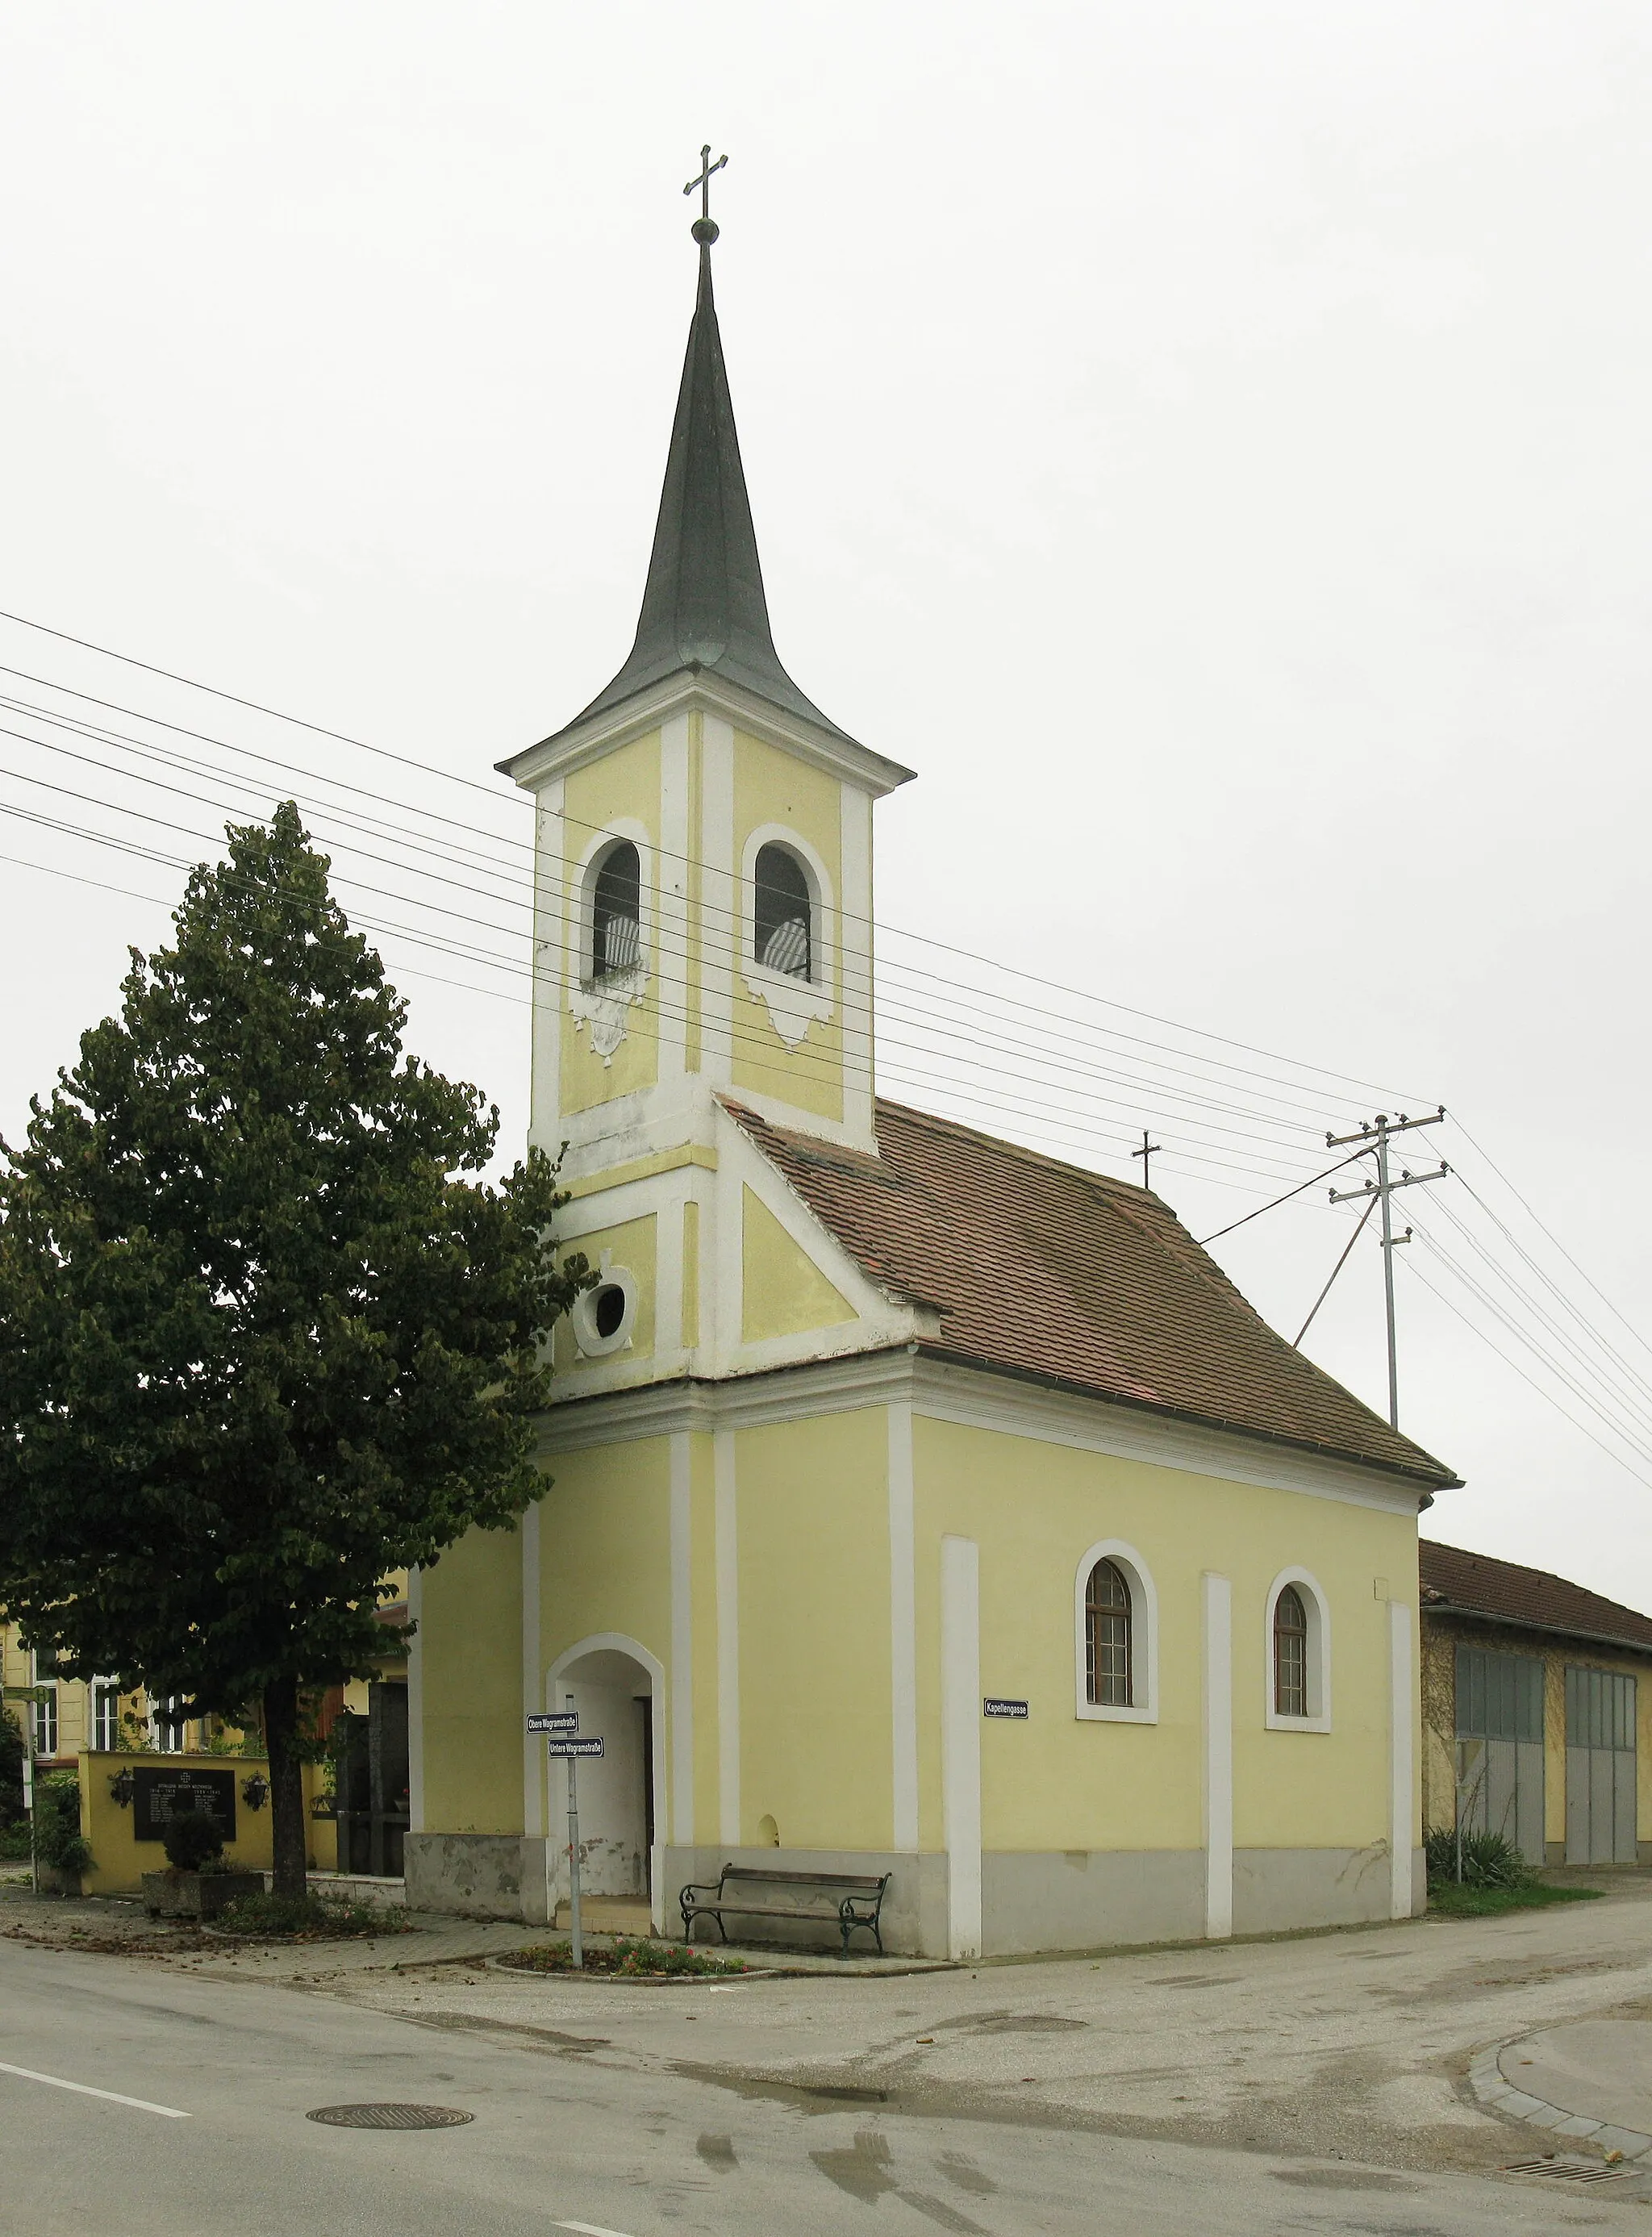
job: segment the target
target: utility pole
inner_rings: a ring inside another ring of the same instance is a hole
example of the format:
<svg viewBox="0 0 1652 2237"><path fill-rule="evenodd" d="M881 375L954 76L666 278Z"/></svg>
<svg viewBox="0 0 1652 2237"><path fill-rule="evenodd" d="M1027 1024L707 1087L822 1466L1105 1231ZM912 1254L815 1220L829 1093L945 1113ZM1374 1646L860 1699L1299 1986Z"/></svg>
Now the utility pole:
<svg viewBox="0 0 1652 2237"><path fill-rule="evenodd" d="M1443 1160L1437 1171L1414 1175L1403 1167L1399 1178L1391 1177L1388 1145L1394 1136L1444 1121L1446 1113L1443 1105L1432 1114L1413 1119L1402 1112L1397 1119L1382 1113L1349 1136L1326 1135L1326 1147L1366 1145L1377 1159L1378 1177L1355 1190L1329 1191L1331 1203L1379 1198L1382 1225L1381 1245L1384 1258L1390 1422L1392 1429L1399 1429L1396 1322L1392 1252L1411 1237L1395 1237L1392 1228L1391 1197L1401 1188L1433 1182L1447 1176L1451 1169Z"/></svg>
<svg viewBox="0 0 1652 2237"><path fill-rule="evenodd" d="M1143 1189L1150 1189L1150 1159L1153 1155L1160 1153L1161 1145L1152 1143L1149 1130L1143 1129L1141 1148L1130 1151L1131 1158L1142 1159L1143 1166L1142 1184Z"/></svg>

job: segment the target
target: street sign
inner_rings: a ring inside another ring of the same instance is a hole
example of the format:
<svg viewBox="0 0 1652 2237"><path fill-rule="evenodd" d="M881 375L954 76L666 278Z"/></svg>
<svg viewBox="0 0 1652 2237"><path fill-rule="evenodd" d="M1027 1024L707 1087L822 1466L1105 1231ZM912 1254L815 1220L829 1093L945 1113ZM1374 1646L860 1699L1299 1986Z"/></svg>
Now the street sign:
<svg viewBox="0 0 1652 2237"><path fill-rule="evenodd" d="M578 1715L576 1711L528 1713L526 1719L526 1731L531 1734L571 1733L578 1731Z"/></svg>
<svg viewBox="0 0 1652 2237"><path fill-rule="evenodd" d="M1028 1700L985 1696L983 1701L983 1714L985 1718L1024 1720L1029 1718L1030 1712Z"/></svg>
<svg viewBox="0 0 1652 2237"><path fill-rule="evenodd" d="M603 1739L595 1737L574 1738L553 1738L548 1740L548 1755L551 1758L577 1759L602 1757L604 1751Z"/></svg>

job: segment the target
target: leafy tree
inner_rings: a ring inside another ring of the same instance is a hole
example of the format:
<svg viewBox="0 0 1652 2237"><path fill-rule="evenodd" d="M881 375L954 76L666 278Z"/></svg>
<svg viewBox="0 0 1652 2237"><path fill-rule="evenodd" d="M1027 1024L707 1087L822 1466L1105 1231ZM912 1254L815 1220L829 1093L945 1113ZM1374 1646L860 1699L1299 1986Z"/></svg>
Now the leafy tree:
<svg viewBox="0 0 1652 2237"><path fill-rule="evenodd" d="M192 872L170 947L132 957L121 1014L94 1026L16 1151L0 1145L0 1598L34 1644L56 1646L66 1675L106 1675L236 1719L260 1712L270 1760L276 1890L303 1892L302 1694L370 1671L385 1644L375 1614L389 1571L429 1564L470 1528L505 1528L545 1488L530 1459L534 1417L547 1401L549 1330L589 1277L582 1258L556 1259L548 1237L559 1196L553 1164L535 1151L497 1187L480 1181L497 1132L497 1110L401 1053L405 1006L329 894L327 868L286 802L267 828L229 827L227 862Z"/></svg>

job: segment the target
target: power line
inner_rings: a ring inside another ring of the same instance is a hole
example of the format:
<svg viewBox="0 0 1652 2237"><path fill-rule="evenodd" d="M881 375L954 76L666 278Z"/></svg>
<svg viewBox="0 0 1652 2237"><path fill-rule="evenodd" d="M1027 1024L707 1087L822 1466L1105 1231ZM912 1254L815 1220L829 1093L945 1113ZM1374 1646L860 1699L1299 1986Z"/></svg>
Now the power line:
<svg viewBox="0 0 1652 2237"><path fill-rule="evenodd" d="M999 960L927 935L885 923L881 930L986 966L1033 984L1184 1033L1195 1033L1201 1038L1304 1071L1385 1096L1394 1092L1378 1084L1276 1053L1237 1039L1182 1025L1178 1021L1056 981L1044 976L1002 964ZM491 788L411 756L404 756L227 692L171 670L168 670L2 609L0 618L88 650L327 738L353 746L403 766L480 791L497 800L508 797ZM659 849L664 858L694 863L696 858ZM585 824L577 817L563 817L594 831L604 827ZM1425 1098L1400 1099L1420 1102Z"/></svg>
<svg viewBox="0 0 1652 2237"><path fill-rule="evenodd" d="M1522 1368L1483 1330L1465 1314L1412 1262L1406 1270L1515 1374L1609 1459L1648 1489L1652 1489L1652 1475L1644 1475L1607 1445L1551 1394Z"/></svg>
<svg viewBox="0 0 1652 2237"><path fill-rule="evenodd" d="M970 1041L977 1069L986 1069L997 1076L1014 1079L1018 1084L1030 1067L1081 1073L1109 1080L1112 1100L1126 1108L1143 1109L1161 1106L1165 1100L1201 1102L1233 1112L1237 1106L1215 1103L1213 1099L1191 1097L1186 1091L1165 1087L1158 1083L1138 1082L1116 1074L1105 1074L1096 1066L1081 1066L1062 1058L1051 1058L1041 1052L1030 1058L1023 1049L1021 1070L1015 1075L1006 1074L1001 1067L980 1067L978 1055L983 1039L977 1033ZM496 932L508 937L517 936L513 927L476 918L471 914L412 896L404 895L344 874L339 881L379 897L399 901L440 915L457 917L467 924L478 924L482 930ZM103 804L95 796L72 787L58 785L18 770L0 769L0 774L89 805ZM1246 1141L1274 1142L1274 1138L1247 1128L1227 1127L1210 1119L1185 1120L1201 1132L1222 1136L1231 1135ZM77 755L69 749L50 745L0 725L0 734L19 738L108 773L113 773L107 763L99 762L95 756ZM222 811L225 804L181 787L170 785L159 779L139 776L136 781L168 793ZM471 942L457 942L451 944L494 968L517 969L516 964ZM132 815L205 843L213 843L202 834L194 832L172 819L149 815L140 810L129 810ZM1158 1105L1132 1105L1129 1098L1116 1092L1121 1086L1136 1089L1149 1085L1155 1088L1158 1100ZM836 1070L838 1061L827 1053L811 1051L803 1056L794 1053L793 1061L813 1065L826 1072ZM884 1036L889 1046L928 1054L938 1053L923 1045L895 1035ZM365 859L394 868L401 867L392 860L359 845L353 850ZM1048 1094L1070 1097L1076 1092L1047 1079L1038 1082ZM675 1009L656 998L656 1006L661 1015L685 1020L690 1013ZM483 889L469 887L464 880L437 876L439 882L480 894ZM560 983L560 973L535 972L534 975L550 983ZM919 1026L933 1033L938 1030L929 1020L918 1020ZM912 1072L908 1066L907 1076L921 1079L925 1075ZM965 1038L948 1034L941 1028L942 1038ZM412 937L407 927L396 927ZM253 812L231 809L232 814ZM268 820L255 814L255 821Z"/></svg>
<svg viewBox="0 0 1652 2237"><path fill-rule="evenodd" d="M1058 1112L1054 1118L1043 1108L981 1093L980 1089L898 1062L881 1066L885 1078L922 1087L939 1085L951 1095L964 1094L984 1108L1036 1121L1045 1132L1088 1143L1098 1141L1125 1142L1133 1138L1116 1126L1096 1122L1063 1124L1066 1114ZM561 989L561 975L495 955L471 944L434 936L379 917L356 914L352 921L358 927L411 940L414 944L515 976L523 976ZM188 869L187 861L85 828L1 802L0 811L63 833ZM773 1062L766 1053L771 1044L745 1033L731 1023L717 1029L727 1038L740 1064L794 1083L796 1066ZM1183 1171L1188 1165L1213 1166L1221 1171L1259 1174L1258 1166L1192 1150L1180 1151ZM128 812L142 820L194 838L204 836L168 821L135 810ZM657 1042L667 1037L634 1021L626 1029L640 1038ZM342 886L397 899L346 874L336 881ZM89 795L32 778L45 789L84 802ZM674 1010L655 1000L655 1014L681 1023L689 1013ZM859 1067L846 1060L842 1067L849 1077L872 1079L871 1067ZM836 1072L837 1059L811 1054L808 1061Z"/></svg>
<svg viewBox="0 0 1652 2237"><path fill-rule="evenodd" d="M200 775L249 792L256 789L252 782L192 756L131 739L123 733L96 724L87 723L82 717L65 717L28 703L11 700L9 703L56 728L68 730L71 736L93 742L114 744L117 750L125 749L168 768ZM510 869L457 859L454 855L428 842L429 834L408 835L405 826L398 826L378 818L371 818L365 825L356 824L347 811L339 809L334 802L320 802L321 813L344 820L346 829L365 829L375 837L382 835L375 827L382 822L388 833L410 837L415 850L430 855L436 860L454 862L474 874L479 873L502 884L514 884L525 889L530 886L540 897L549 893L552 897L571 901L581 898L565 881L546 876L542 868L531 880ZM1081 1020L1013 998L1017 1034L1017 1054L1024 1049L1026 1035L1024 1020L1029 1012L1089 1036L1099 1034L1109 1041L1118 1040L1142 1048L1164 1049L1166 1054L1195 1054L1191 1052L1170 1049L1143 1036L1122 1033L1118 1028L1103 1026L1092 1020ZM958 993L980 993L1004 1009L1010 1006L1011 998L994 994L987 990L909 965L901 964L885 954L880 966L886 983L892 974L903 980L917 980L952 990L951 1008L975 1016L996 1018L995 1013L975 1004L957 1001ZM1198 1057L1194 1059L1203 1068L1196 1072L1156 1057L1147 1060L1156 1072L1168 1072L1181 1078L1207 1079L1213 1072L1231 1072L1245 1079L1267 1079L1273 1076L1257 1072L1253 1068L1229 1065L1225 1060ZM319 777L273 757L252 753L249 757L304 777L307 785L335 783L334 780ZM1322 1095L1315 1105L1293 1096L1264 1095L1260 1100L1279 1104L1281 1107L1322 1112L1325 1099ZM734 923L738 912L721 907L701 895L696 905L701 914ZM129 775L133 781L155 784L157 780L142 777L142 774L120 771L115 765L95 761L92 756L81 756L108 773ZM44 750L69 754L69 749L23 733L10 732L13 736L24 737ZM1268 1117L1272 1124L1296 1127L1305 1134L1320 1131L1317 1125L1311 1128L1304 1122L1280 1118L1259 1112ZM846 981L853 980L855 959L847 952L840 959L839 967ZM188 731L182 733L206 742L225 744L227 751L244 753L249 751L208 737L207 734ZM480 836L492 838L480 827L463 824L452 818L439 818L455 829L475 831ZM371 800L385 802L385 796L360 787L348 786L344 788ZM1205 1098L1212 1108L1224 1107L1233 1112L1247 1111L1249 1106L1230 1103L1222 1105L1209 1098ZM1189 1099L1181 1092L1160 1086L1160 1092L1180 1100ZM473 893L484 891L464 881L444 880ZM527 849L527 843L509 840L500 842ZM479 850L464 847L464 855L477 854ZM892 1006L886 995L883 1006L887 1013ZM155 720L138 713L136 720ZM866 985L870 984L870 962L868 959ZM163 724L167 728L181 730L181 726ZM1208 1083L1227 1087L1225 1080ZM912 1019L914 1013L895 1013ZM224 803L215 802L208 803L221 808ZM108 707L115 703L93 702ZM188 797L200 799L203 795L187 794ZM74 694L89 699L91 695ZM373 855L374 860L384 861L384 857ZM9 702L0 697L0 706ZM1063 1063L1063 1068L1076 1068Z"/></svg>

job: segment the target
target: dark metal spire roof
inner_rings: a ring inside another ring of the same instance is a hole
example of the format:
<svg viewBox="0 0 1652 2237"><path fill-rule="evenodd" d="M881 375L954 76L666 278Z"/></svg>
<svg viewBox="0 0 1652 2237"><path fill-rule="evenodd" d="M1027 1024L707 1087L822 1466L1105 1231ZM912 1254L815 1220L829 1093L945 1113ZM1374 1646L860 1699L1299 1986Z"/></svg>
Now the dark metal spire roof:
<svg viewBox="0 0 1652 2237"><path fill-rule="evenodd" d="M846 737L800 690L782 666L773 644L713 294L709 250L719 228L704 216L692 228L701 251L698 294L688 340L645 593L634 646L620 672L569 726L570 729L679 672L705 672L726 678L776 707Z"/></svg>

